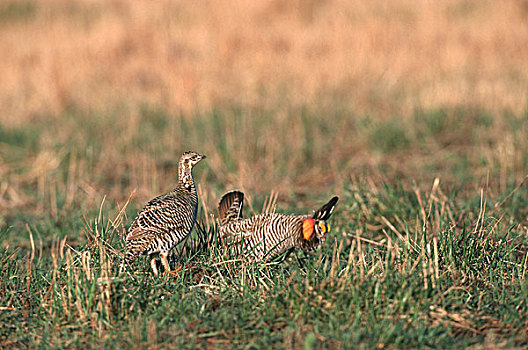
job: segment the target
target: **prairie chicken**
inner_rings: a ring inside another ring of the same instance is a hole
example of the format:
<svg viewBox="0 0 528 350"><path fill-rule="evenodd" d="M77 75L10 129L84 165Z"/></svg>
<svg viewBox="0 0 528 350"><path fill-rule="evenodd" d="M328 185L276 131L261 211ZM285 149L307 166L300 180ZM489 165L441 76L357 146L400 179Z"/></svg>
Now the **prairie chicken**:
<svg viewBox="0 0 528 350"><path fill-rule="evenodd" d="M178 169L178 184L174 189L149 201L137 215L129 229L126 238L126 252L124 266L129 265L141 254L151 254L151 267L155 275L158 276L158 271L156 265L156 259L153 254L159 252L161 257L161 261L166 273L170 271L167 259L168 253L190 233L196 221L198 205L198 199L192 173L192 167L207 156L190 151L183 153L180 159Z"/></svg>
<svg viewBox="0 0 528 350"><path fill-rule="evenodd" d="M330 230L330 225L326 222L330 217L338 200L337 195L311 215L286 215L278 213L266 213L243 219L242 214L244 194L239 191L233 191L224 195L220 201L218 208L220 224L220 237L229 246L234 245L237 253L241 253L255 261L268 261L294 248L309 251L315 250L326 239L326 235Z"/></svg>

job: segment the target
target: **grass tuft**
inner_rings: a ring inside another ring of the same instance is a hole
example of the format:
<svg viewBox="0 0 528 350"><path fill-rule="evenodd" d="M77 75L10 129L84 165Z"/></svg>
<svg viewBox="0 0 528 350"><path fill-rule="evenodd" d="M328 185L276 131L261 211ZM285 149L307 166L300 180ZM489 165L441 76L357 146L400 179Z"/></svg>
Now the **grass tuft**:
<svg viewBox="0 0 528 350"><path fill-rule="evenodd" d="M374 126L369 135L369 146L373 149L383 153L390 153L403 150L409 147L410 141L407 132L408 132L399 118L395 118L382 122Z"/></svg>
<svg viewBox="0 0 528 350"><path fill-rule="evenodd" d="M171 258L171 264L184 266L177 278L153 278L146 259L138 259L131 274L117 274L123 251L122 234L124 208L111 210L101 203L99 212L84 222L85 242L71 246L67 237L54 239L47 254L37 249L41 245L36 230L32 230L31 243L27 248L13 247L6 241L7 231L2 232L0 295L2 303L0 343L4 346L58 346L90 344L101 346L128 346L225 347L270 346L291 348L346 347L352 343L360 347L430 347L451 348L482 343L506 347L526 345L527 286L526 281L528 242L524 226L509 223L508 214L498 215L483 191L478 202L469 201L455 192L445 192L437 180L428 192L412 187L372 183L347 187L332 219L333 228L330 238L318 253L308 255L298 252L282 263L248 264L219 245L215 224L202 215L193 233ZM460 211L461 199L469 206Z"/></svg>

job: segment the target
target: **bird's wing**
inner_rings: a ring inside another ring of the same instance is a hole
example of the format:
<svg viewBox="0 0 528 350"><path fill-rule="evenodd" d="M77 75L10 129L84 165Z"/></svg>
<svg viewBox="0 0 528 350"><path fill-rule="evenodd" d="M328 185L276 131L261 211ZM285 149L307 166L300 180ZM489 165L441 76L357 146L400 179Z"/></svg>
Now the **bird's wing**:
<svg viewBox="0 0 528 350"><path fill-rule="evenodd" d="M180 203L175 200L159 200L160 197L156 197L148 203L145 206L137 216L131 226L130 231L139 228L143 230L159 232L159 233L169 231L178 231L184 228L178 214L183 213L184 208Z"/></svg>
<svg viewBox="0 0 528 350"><path fill-rule="evenodd" d="M152 237L157 236L162 233L155 229L143 229L139 227L137 227L133 229L127 234L126 241L135 241L144 239L150 241Z"/></svg>

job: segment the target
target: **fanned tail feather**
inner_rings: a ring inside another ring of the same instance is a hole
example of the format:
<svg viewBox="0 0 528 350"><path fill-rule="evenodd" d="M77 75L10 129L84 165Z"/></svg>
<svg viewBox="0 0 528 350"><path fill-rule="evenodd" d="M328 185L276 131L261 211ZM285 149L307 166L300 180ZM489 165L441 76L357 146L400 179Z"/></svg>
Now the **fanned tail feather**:
<svg viewBox="0 0 528 350"><path fill-rule="evenodd" d="M242 213L244 196L243 192L235 190L227 193L223 196L219 203L218 208L219 219L222 226L235 221L242 219Z"/></svg>
<svg viewBox="0 0 528 350"><path fill-rule="evenodd" d="M328 220L332 214L336 204L337 203L339 198L335 195L328 203L324 205L319 209L315 211L314 212L312 217L315 219L320 220Z"/></svg>

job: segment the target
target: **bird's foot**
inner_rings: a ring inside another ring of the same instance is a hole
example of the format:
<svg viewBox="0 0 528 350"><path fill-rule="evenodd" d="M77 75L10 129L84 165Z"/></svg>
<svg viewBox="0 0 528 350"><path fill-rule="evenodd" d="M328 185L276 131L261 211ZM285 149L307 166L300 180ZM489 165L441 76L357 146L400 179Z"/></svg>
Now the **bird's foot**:
<svg viewBox="0 0 528 350"><path fill-rule="evenodd" d="M174 270L167 272L167 275L172 277L176 277L180 274L178 273L181 269L182 271L183 266L180 266Z"/></svg>

